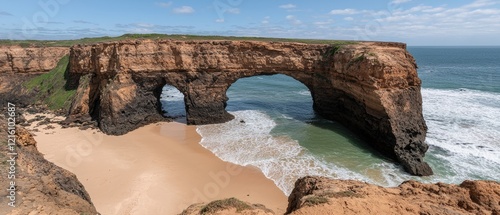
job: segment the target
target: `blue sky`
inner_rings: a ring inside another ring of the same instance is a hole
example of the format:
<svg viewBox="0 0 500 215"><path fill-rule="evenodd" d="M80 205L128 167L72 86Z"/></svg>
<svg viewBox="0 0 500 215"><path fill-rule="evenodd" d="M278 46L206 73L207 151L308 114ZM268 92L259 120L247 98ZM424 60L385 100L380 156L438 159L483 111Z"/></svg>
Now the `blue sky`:
<svg viewBox="0 0 500 215"><path fill-rule="evenodd" d="M101 36L115 36L127 33L151 33L219 35L300 38L327 39L365 40L399 41L414 45L500 45L500 0L455 0L451 1L409 0L353 0L349 1L333 0L302 1L296 0L176 0L169 1L151 0L138 1L114 0L17 0L3 3L0 9L0 39L70 39Z"/></svg>

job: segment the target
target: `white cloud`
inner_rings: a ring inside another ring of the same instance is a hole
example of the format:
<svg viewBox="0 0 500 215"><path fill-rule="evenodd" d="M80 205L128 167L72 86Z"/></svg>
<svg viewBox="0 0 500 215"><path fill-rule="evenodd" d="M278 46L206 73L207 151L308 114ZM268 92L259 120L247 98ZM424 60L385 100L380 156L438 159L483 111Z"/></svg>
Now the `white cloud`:
<svg viewBox="0 0 500 215"><path fill-rule="evenodd" d="M240 13L240 9L238 8L229 8L231 9L227 9L226 12L233 14L239 14Z"/></svg>
<svg viewBox="0 0 500 215"><path fill-rule="evenodd" d="M318 26L329 25L334 23L334 20L333 19L329 19L325 21L319 21L313 22L313 24Z"/></svg>
<svg viewBox="0 0 500 215"><path fill-rule="evenodd" d="M286 9L292 9L296 8L296 5L292 4L287 4L283 5L280 5L279 8Z"/></svg>
<svg viewBox="0 0 500 215"><path fill-rule="evenodd" d="M400 4L412 1L410 0L394 0L390 3L393 4Z"/></svg>
<svg viewBox="0 0 500 215"><path fill-rule="evenodd" d="M167 2L157 2L156 5L158 5L160 7L167 8L169 7L174 3L171 1Z"/></svg>
<svg viewBox="0 0 500 215"><path fill-rule="evenodd" d="M338 9L330 11L330 14L335 15L352 15L362 13L362 11L360 11L353 9Z"/></svg>
<svg viewBox="0 0 500 215"><path fill-rule="evenodd" d="M439 12L444 10L444 8L442 7L434 7L436 8L431 8L422 10L422 12L427 13L434 13Z"/></svg>
<svg viewBox="0 0 500 215"><path fill-rule="evenodd" d="M264 20L260 22L263 24L265 24L265 25L270 23L270 16L268 16L264 17Z"/></svg>
<svg viewBox="0 0 500 215"><path fill-rule="evenodd" d="M459 45L468 39L471 43L492 44L500 44L492 39L500 35L500 0L495 6L495 1L487 0L468 0L470 4L464 3L458 6L452 6L439 3L420 3L410 6L402 3L409 2L404 0L392 1L401 5L393 9L369 10L349 8L337 8L330 11L328 15L335 15L339 17L317 15L312 21L299 20L295 15L289 15L284 18L291 24L296 25L294 35L312 38L316 37L358 40L387 40L407 42L413 45L418 44L451 45L455 44ZM274 27L264 18L262 28ZM284 32L290 32L282 29L279 34L287 36ZM472 38L484 38L479 42ZM261 33L267 35L266 30ZM344 20L348 22L339 22Z"/></svg>
<svg viewBox="0 0 500 215"><path fill-rule="evenodd" d="M291 15L287 15L285 18L292 24L294 25L298 25L302 24L302 21L297 19L295 16Z"/></svg>
<svg viewBox="0 0 500 215"><path fill-rule="evenodd" d="M98 25L97 23L90 22L83 20L75 20L73 21L74 23L83 24Z"/></svg>
<svg viewBox="0 0 500 215"><path fill-rule="evenodd" d="M177 14L190 14L195 12L195 11L192 7L188 6L181 6L183 7L175 8L174 7L173 12Z"/></svg>
<svg viewBox="0 0 500 215"><path fill-rule="evenodd" d="M405 0L388 0L398 6L390 8L369 9L369 6L358 8L332 8L322 14L311 14L306 16L291 12L280 16L274 15L272 17L256 16L253 25L247 25L234 27L233 25L220 29L201 30L194 26L164 26L145 23L137 23L118 25L111 29L102 29L96 33L85 28L70 33L76 37L98 34L102 35L113 34L117 32L150 32L187 34L185 33L207 34L260 36L334 39L371 40L400 41L415 45L500 45L498 38L500 34L500 0L468 0L446 5L445 3L424 1L413 1L409 4L404 4ZM173 13L197 13L199 9L195 12L192 7L184 6L178 2L170 3L171 0L154 0L159 3L153 3L155 7L166 7ZM283 1L282 5L276 5L274 9L284 12L298 10L296 5L286 6L287 1ZM12 30L0 30L0 35L22 35L22 29ZM225 8L226 15L244 13L243 9L237 9ZM50 35L58 35L62 32L52 30L50 31L40 30L41 34ZM212 20L204 20L213 23L225 23L225 19L218 19L214 16ZM0 18L10 14L0 11ZM84 21L77 21L78 26L83 26Z"/></svg>
<svg viewBox="0 0 500 215"><path fill-rule="evenodd" d="M138 27L145 28L151 28L155 26L153 24L145 23L136 23L137 28Z"/></svg>
<svg viewBox="0 0 500 215"><path fill-rule="evenodd" d="M491 0L477 0L472 3L464 6L464 8L478 8L482 7L489 6L497 4L498 3Z"/></svg>

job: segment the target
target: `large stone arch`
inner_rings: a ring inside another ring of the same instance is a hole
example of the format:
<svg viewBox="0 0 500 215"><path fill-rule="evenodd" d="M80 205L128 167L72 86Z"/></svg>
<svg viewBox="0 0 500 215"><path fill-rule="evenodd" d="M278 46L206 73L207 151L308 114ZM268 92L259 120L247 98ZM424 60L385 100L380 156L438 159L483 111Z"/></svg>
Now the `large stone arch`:
<svg viewBox="0 0 500 215"><path fill-rule="evenodd" d="M283 74L293 78L303 84L311 90L313 86L310 78L305 78L312 75L297 75L298 73L286 71L235 71L230 73L212 72L199 72L200 76L191 76L187 79L195 78L195 81L186 84L187 88L186 99L186 105L187 123L196 125L203 124L223 123L235 118L225 110L228 99L226 93L230 86L238 80L242 78L265 75Z"/></svg>
<svg viewBox="0 0 500 215"><path fill-rule="evenodd" d="M424 142L427 128L422 113L422 101L420 91L421 82L417 75L415 60L407 51L405 44L365 42L342 46L289 43L236 41L209 41L140 40L103 43L89 46L75 46L71 48L70 73L81 78L77 95L69 114L68 120L76 120L87 117L92 113L100 128L108 134L122 134L149 123L164 120L160 113L159 91L167 83L175 87L184 94L188 124L205 124L226 122L233 118L225 109L227 100L226 91L230 85L240 78L258 75L282 74L290 76L307 86L312 93L314 110L325 118L338 121L365 138L369 144L388 156L397 160L413 175L431 175L433 170L422 159L429 146Z"/></svg>

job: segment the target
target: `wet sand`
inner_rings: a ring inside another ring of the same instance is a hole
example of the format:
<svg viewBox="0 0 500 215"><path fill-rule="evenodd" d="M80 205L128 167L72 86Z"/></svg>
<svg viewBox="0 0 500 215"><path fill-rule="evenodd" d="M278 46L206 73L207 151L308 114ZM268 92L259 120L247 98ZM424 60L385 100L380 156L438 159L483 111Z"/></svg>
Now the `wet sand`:
<svg viewBox="0 0 500 215"><path fill-rule="evenodd" d="M103 214L110 215L138 214L177 214L192 204L202 202L207 202L219 199L234 197L247 202L264 204L278 214L283 214L287 205L287 197L268 179L257 169L253 167L244 167L228 163L221 160L199 144L201 137L197 134L194 126L188 126L181 123L173 122L153 124L143 127L122 136L113 136L105 135L97 130L89 130L83 131L76 128L61 129L58 125L55 129L47 130L40 128L40 132L35 132L39 151L45 155L46 159L74 173L85 187L98 211Z"/></svg>

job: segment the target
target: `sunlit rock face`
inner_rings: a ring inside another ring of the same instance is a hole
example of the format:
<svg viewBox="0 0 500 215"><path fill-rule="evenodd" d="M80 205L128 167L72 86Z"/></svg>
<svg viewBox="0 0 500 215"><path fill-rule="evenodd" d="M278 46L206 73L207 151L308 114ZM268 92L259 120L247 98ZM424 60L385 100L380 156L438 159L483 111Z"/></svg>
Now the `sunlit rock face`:
<svg viewBox="0 0 500 215"><path fill-rule="evenodd" d="M368 143L388 156L397 160L413 175L431 175L433 170L422 159L428 147L424 142L427 129L422 113L421 82L417 75L415 59L406 51L406 45L399 43L361 42L344 45L318 45L298 43L235 41L186 41L164 40L136 40L104 43L83 46L79 45L71 47L69 76L79 80L77 95L69 114L69 119L94 118L105 133L118 135L123 134L143 125L163 120L159 99L162 87L166 84L174 86L184 94L187 119L188 124L201 124L224 123L234 118L225 110L227 98L226 92L230 85L240 78L261 75L283 74L293 77L308 87L313 98L315 111L324 117L342 123L366 139Z"/></svg>

